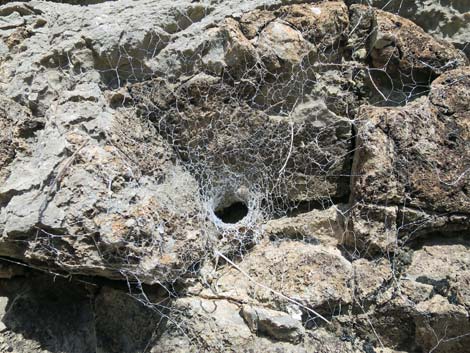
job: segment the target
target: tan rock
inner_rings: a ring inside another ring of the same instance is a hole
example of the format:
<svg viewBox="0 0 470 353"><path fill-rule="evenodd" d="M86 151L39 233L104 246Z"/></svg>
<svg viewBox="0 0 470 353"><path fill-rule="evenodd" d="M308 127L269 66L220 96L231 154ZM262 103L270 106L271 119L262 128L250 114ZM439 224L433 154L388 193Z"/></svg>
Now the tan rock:
<svg viewBox="0 0 470 353"><path fill-rule="evenodd" d="M323 312L329 312L332 307L351 303L351 292L352 266L341 254L337 249L320 245L307 244L296 241L282 241L278 243L269 243L257 245L238 265L245 273L249 275L250 279L236 269L229 267L227 272L222 275L217 282L217 290L222 294L245 301L255 300L268 303L271 308L278 309L287 304L293 304L275 292L281 293L301 304L313 308L319 309Z"/></svg>
<svg viewBox="0 0 470 353"><path fill-rule="evenodd" d="M343 236L344 229L343 218L337 205L325 210L314 210L306 213L302 213L294 217L285 217L273 220L267 222L264 228L266 235L274 239L286 239L301 240L308 243L328 245L336 245Z"/></svg>
<svg viewBox="0 0 470 353"><path fill-rule="evenodd" d="M255 10L250 12L243 14L240 20L241 29L245 36L250 40L256 37L265 26L270 22L276 19L275 15L272 11L264 10Z"/></svg>
<svg viewBox="0 0 470 353"><path fill-rule="evenodd" d="M348 222L348 230L341 242L349 247L352 256L365 256L397 250L397 215L398 207L394 206L385 207L383 206L358 203L350 212Z"/></svg>
<svg viewBox="0 0 470 353"><path fill-rule="evenodd" d="M466 246L462 244L439 245L426 245L421 249L414 252L412 262L406 272L406 277L422 283L429 284L435 286L437 290L442 290L449 286L448 282L450 277L462 272L470 270L470 259L468 255L468 250Z"/></svg>
<svg viewBox="0 0 470 353"><path fill-rule="evenodd" d="M54 273L55 277L20 277L11 267L0 267L0 313L0 352L218 352L365 353L399 350L468 352L469 266L466 235L469 229L469 81L465 58L449 44L432 38L410 22L367 6L348 6L352 1L247 1L55 0L0 4L0 255ZM420 0L401 4L408 9L423 1L444 14L467 13L462 1ZM329 208L291 215L293 204L318 204ZM240 217L233 224L220 215L236 201ZM450 28L469 17L428 18ZM316 310L333 324L319 320Z"/></svg>
<svg viewBox="0 0 470 353"><path fill-rule="evenodd" d="M416 341L419 347L425 351L432 351L442 353L452 353L456 352L463 353L467 350L470 340L469 331L470 333L470 325L468 321L469 314L463 307L451 304L446 299L439 295L435 295L432 299L418 304L417 307L418 314L415 319L416 323Z"/></svg>
<svg viewBox="0 0 470 353"><path fill-rule="evenodd" d="M367 299L372 299L375 294L391 280L392 276L391 264L385 259L381 259L377 261L368 261L364 259L360 259L353 262L354 278L355 287L354 288L354 292L357 299L361 301Z"/></svg>
<svg viewBox="0 0 470 353"><path fill-rule="evenodd" d="M412 21L425 30L425 32L452 43L457 47L465 51L468 57L470 53L468 46L468 38L466 35L470 27L470 23L465 19L469 19L470 11L467 3L463 2L455 2L451 0L438 1L418 0L410 2L406 2L399 0L370 0L367 4L394 14L397 14ZM361 0L353 0L348 3L365 3Z"/></svg>
<svg viewBox="0 0 470 353"><path fill-rule="evenodd" d="M464 306L468 309L470 308L470 270L460 270L454 272L454 273L450 275L450 289L451 295L455 296L457 303Z"/></svg>
<svg viewBox="0 0 470 353"><path fill-rule="evenodd" d="M244 346L251 342L253 335L240 314L240 309L238 305L225 300L208 300L195 297L197 298L182 298L176 301L172 307L175 311L174 315L181 314L170 322L171 330L167 330L161 339L162 344L158 344L153 347L151 353L176 352L196 352L202 347L206 347L206 349L216 351L222 349L226 343L234 347L239 347ZM192 338L196 340L195 344L191 343Z"/></svg>
<svg viewBox="0 0 470 353"><path fill-rule="evenodd" d="M405 278L400 281L399 289L401 294L405 295L409 300L416 304L420 302L425 301L431 298L434 292L434 287L429 284L420 283L413 280L408 280Z"/></svg>
<svg viewBox="0 0 470 353"><path fill-rule="evenodd" d="M233 19L227 18L221 26L221 34L224 40L224 59L226 64L232 71L238 75L243 75L244 72L254 65L258 57L254 47L250 41L243 35L238 22Z"/></svg>
<svg viewBox="0 0 470 353"><path fill-rule="evenodd" d="M461 136L463 140L470 140L470 131L468 114L470 110L469 88L470 82L470 70L468 66L465 66L458 69L447 72L438 77L432 84L432 89L429 96L430 102L438 108L443 114L456 114L456 121L462 136Z"/></svg>
<svg viewBox="0 0 470 353"><path fill-rule="evenodd" d="M453 47L452 45L434 38L412 22L408 20L387 12L379 10L375 10L375 25L372 34L370 45L371 54L373 66L377 68L384 68L388 71L395 72L398 70L404 74L415 73L423 73L437 75L456 67L467 64L467 59L463 53Z"/></svg>
<svg viewBox="0 0 470 353"><path fill-rule="evenodd" d="M316 52L315 47L303 38L300 32L287 25L279 20L277 20L268 24L259 35L256 45L262 60L266 62L269 70L274 71L287 67L284 65L293 66L298 65L304 60L312 57Z"/></svg>
<svg viewBox="0 0 470 353"><path fill-rule="evenodd" d="M340 41L346 37L349 24L348 8L342 1L327 1L318 3L293 5L282 7L277 11L278 16L302 33L305 38L316 45L320 52L330 47L339 45Z"/></svg>
<svg viewBox="0 0 470 353"><path fill-rule="evenodd" d="M468 133L467 121L469 112L467 104L451 105L455 107L453 115L442 114L440 105L435 105L439 96L452 96L456 94L462 98L468 94L470 84L463 84L457 94L450 85L444 87L439 79L431 89L430 100L424 98L408 105L404 108L365 108L361 113L358 122L358 132L357 147L353 169L353 191L356 200L390 202L401 204L405 203L410 207L466 213L470 206L468 194L470 178L466 161L470 159L470 150L466 140ZM446 74L446 79L467 82L470 76L469 66ZM452 98L446 98L446 102L451 102Z"/></svg>

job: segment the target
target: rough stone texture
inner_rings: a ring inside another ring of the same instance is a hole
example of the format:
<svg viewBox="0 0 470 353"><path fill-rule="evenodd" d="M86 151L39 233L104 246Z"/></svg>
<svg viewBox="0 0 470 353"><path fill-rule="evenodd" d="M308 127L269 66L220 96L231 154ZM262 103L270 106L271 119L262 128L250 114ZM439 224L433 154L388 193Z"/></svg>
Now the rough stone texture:
<svg viewBox="0 0 470 353"><path fill-rule="evenodd" d="M372 69L367 72L370 88L377 96L369 100L376 106L404 105L410 101L428 93L427 88L432 80L441 73L464 64L468 61L464 54L445 41L434 38L412 22L394 14L375 9L369 6L359 5L351 5L350 10L351 31L348 40L348 46L352 52L352 58L359 61L366 59L370 61Z"/></svg>
<svg viewBox="0 0 470 353"><path fill-rule="evenodd" d="M365 259L360 259L353 262L354 280L354 295L359 301L368 300L370 301L374 299L377 294L383 289L387 287L388 282L392 280L393 274L390 261L384 259L380 259L376 261L369 261Z"/></svg>
<svg viewBox="0 0 470 353"><path fill-rule="evenodd" d="M244 306L242 309L241 314L245 320L250 329L254 332L260 333L279 340L297 343L301 340L304 333L304 329L299 319L295 319L291 315L267 309L259 308L248 306Z"/></svg>
<svg viewBox="0 0 470 353"><path fill-rule="evenodd" d="M469 171L470 151L468 142L470 109L468 98L470 94L470 72L468 66L463 68L450 71L442 75L432 83L429 95L409 104L404 108L387 108L365 107L359 115L356 153L352 170L354 176L352 180L353 200L359 203L351 217L352 231L348 242L363 243L363 247L371 245L385 250L397 242L398 227L403 231L401 237L408 239L408 234L430 219L419 215L420 210L432 215L442 213L441 220L447 226L439 227L437 220L432 227L427 227L427 232L449 232L469 229L469 218L470 196L468 192L470 184ZM379 220L379 228L372 233L370 239L364 228L363 223ZM456 88L455 98L452 92ZM378 206L373 203L390 206ZM413 209L417 210L413 218ZM400 225L414 223L404 227ZM404 209L400 212L397 207Z"/></svg>
<svg viewBox="0 0 470 353"><path fill-rule="evenodd" d="M284 217L266 222L264 229L265 234L272 240L291 239L313 244L319 244L336 246L343 236L344 230L344 217L341 212L341 208L345 205L337 205L339 207L333 206L325 210L314 210L291 217Z"/></svg>
<svg viewBox="0 0 470 353"><path fill-rule="evenodd" d="M439 74L444 70L458 66L466 62L465 56L445 42L439 42L412 22L393 14L377 10L375 11L374 26L370 40L370 46L372 63L375 68L384 68L391 73L396 70L406 74L426 72L428 71L432 74Z"/></svg>
<svg viewBox="0 0 470 353"><path fill-rule="evenodd" d="M260 351L273 352L286 352L290 353L299 352L304 353L313 351L321 353L327 353L340 352L344 353L361 352L352 343L340 339L326 330L320 329L309 332L300 343L294 344L287 341L275 331L268 336L264 335L257 336L249 329L240 313L240 306L223 299L215 299L211 300L191 297L179 300L175 303L175 308L181 314L177 317L178 326L173 326L162 335L159 344L152 348L151 353L176 352L197 352L201 350L209 352L221 352L225 351L244 352ZM291 317L287 314L265 309L260 309L278 317ZM291 318L289 322L296 321ZM362 342L357 345L361 346Z"/></svg>
<svg viewBox="0 0 470 353"><path fill-rule="evenodd" d="M469 100L470 67L466 67L443 75L432 84L430 97L408 105L404 108L364 108L359 117L356 158L352 173L360 175L353 180L353 189L357 199L366 201L387 202L402 204L407 203L409 207L421 208L437 211L463 213L467 212L470 206L468 193L469 181L467 177L470 152L468 143L469 139L468 113L470 109ZM459 97L448 98L455 82Z"/></svg>
<svg viewBox="0 0 470 353"><path fill-rule="evenodd" d="M139 272L144 276L158 268L148 281L168 279L168 273L189 266L192 251L196 254L202 252L202 244L195 243L184 251L180 246L188 246L186 240L196 239L198 227L192 228L190 219L197 223L196 206L198 202L191 184L196 187L193 178L171 162L172 153L153 128L137 121L129 125L134 113L130 111L117 112L111 109L101 88L98 72L86 70L83 74L73 76L62 73L64 69L43 64L43 58L36 63L33 58L12 60L17 46L5 54L2 63L4 92L24 106L19 105L10 98L2 97L2 133L8 141L2 144L2 184L0 188L2 243L0 251L2 255L34 262L44 262L75 272L117 277L128 270ZM31 44L24 43L24 48L17 55L35 57L45 50L50 60L62 60L61 54L55 54L60 48L56 46L48 52L45 44L41 47L41 41L54 36L54 26L61 27L61 21L44 31L47 21L43 20ZM49 77L46 81L39 80L44 87L31 88L35 97L46 105L35 105L28 97L29 103L13 92L14 88L31 90L18 82L42 75ZM3 11L25 17L24 25L35 27L38 20L33 14L43 12L25 4L5 6ZM165 237L178 222L178 218L186 225L178 228L179 236ZM165 256L155 256L150 247L157 252L164 250ZM23 73L18 65L33 65ZM36 241L28 243L20 240L33 237ZM8 81L10 71L13 82Z"/></svg>
<svg viewBox="0 0 470 353"><path fill-rule="evenodd" d="M336 114L329 109L323 100L306 97L304 102L298 104L289 117L278 114L268 114L263 110L253 107L251 102L245 101L239 102L237 92L231 84L224 83L220 78L199 73L180 87L175 87L176 97L168 98L163 88L167 101L163 102L162 92L156 92L151 96L151 100L142 100L141 96L152 89L154 82L146 82L142 85L134 85L129 93L135 97L142 114L152 114L152 119L157 120L165 135L186 161L190 162L196 174L203 170L211 179L213 189L235 175L238 180L231 182L246 185L272 186L272 173L283 174L278 187L284 189L290 200L298 201L324 199L329 197L342 198L348 193L348 179L341 176L348 172L349 152L351 141L351 126L349 120ZM277 156L291 156L273 160L273 154ZM285 144L293 134L292 145Z"/></svg>
<svg viewBox="0 0 470 353"><path fill-rule="evenodd" d="M452 45L466 50L469 6L466 1L370 2L375 8L360 1L220 1L74 0L58 1L0 2L0 352L30 353L246 352L467 353L469 344L470 276L469 248L470 216L470 69L467 57ZM220 218L220 210L242 216L231 223Z"/></svg>
<svg viewBox="0 0 470 353"><path fill-rule="evenodd" d="M468 333L470 330L470 326L468 322L468 313L463 307L449 303L449 301L439 295L435 295L431 300L419 303L416 308L419 314L417 319L416 340L419 346L426 350L430 351L433 349L442 352L448 352L463 351L468 348L469 340Z"/></svg>
<svg viewBox="0 0 470 353"><path fill-rule="evenodd" d="M336 248L287 240L278 242L257 245L244 259L240 265L242 270L251 276L251 281L242 273L235 269L231 269L216 281L220 292L240 300L246 300L250 297L262 302L269 302L274 309L280 307L279 296L270 289L284 294L302 304L328 313L340 310L340 306L351 303L351 290L352 266L341 254ZM259 285L261 283L269 289Z"/></svg>
<svg viewBox="0 0 470 353"><path fill-rule="evenodd" d="M470 39L468 34L470 23L470 11L466 0L448 0L434 1L418 0L414 1L388 0L348 0L347 3L355 3L370 4L375 7L401 16L411 20L418 25L423 28L426 32L452 43L457 47L466 52L468 57L470 54Z"/></svg>

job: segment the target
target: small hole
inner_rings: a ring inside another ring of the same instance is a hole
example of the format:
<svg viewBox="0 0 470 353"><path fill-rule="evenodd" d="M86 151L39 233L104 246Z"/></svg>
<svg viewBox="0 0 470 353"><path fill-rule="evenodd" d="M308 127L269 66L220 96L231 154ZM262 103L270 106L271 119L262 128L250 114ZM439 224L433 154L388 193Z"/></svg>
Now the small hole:
<svg viewBox="0 0 470 353"><path fill-rule="evenodd" d="M222 222L232 224L236 223L243 219L248 213L248 208L245 203L239 201L231 204L226 207L219 209L215 210L215 214Z"/></svg>

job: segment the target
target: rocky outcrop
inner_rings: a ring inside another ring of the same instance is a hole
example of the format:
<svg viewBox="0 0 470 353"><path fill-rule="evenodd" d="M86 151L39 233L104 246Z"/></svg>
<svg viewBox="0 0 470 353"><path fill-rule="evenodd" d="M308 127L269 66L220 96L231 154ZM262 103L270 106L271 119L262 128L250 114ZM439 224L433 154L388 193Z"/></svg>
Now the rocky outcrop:
<svg viewBox="0 0 470 353"><path fill-rule="evenodd" d="M429 96L409 104L404 108L382 108L366 107L359 115L357 126L357 148L353 166L352 197L357 203L357 210L352 213L353 242L357 245L366 236L366 242L372 244L382 251L386 251L397 244L397 233L403 241L408 241L419 234L433 231L446 232L435 224L426 228L426 223L436 217L442 219L449 232L469 230L468 161L470 157L468 142L468 113L470 109L467 98L470 93L469 69L466 67L445 73L433 82ZM372 237L365 231L364 222L371 222L379 226ZM450 93L455 89L456 94Z"/></svg>
<svg viewBox="0 0 470 353"><path fill-rule="evenodd" d="M469 56L470 52L469 39L468 35L470 12L468 5L464 0L455 0L433 1L419 0L410 2L397 0L347 0L348 4L357 3L373 6L386 11L397 14L412 21L429 33L437 37L453 43L457 48L461 49Z"/></svg>
<svg viewBox="0 0 470 353"><path fill-rule="evenodd" d="M321 352L467 352L470 293L467 236L470 229L470 68L466 55L449 42L432 35L446 36L446 24L420 28L418 18L432 7L456 15L446 23L452 28L470 9L455 1L449 9L419 1L391 12L351 1L180 1L120 0L116 1L6 2L0 6L0 211L0 351L35 352L246 352L250 351ZM451 40L462 48L466 26L462 21ZM399 16L402 10L418 24ZM411 17L413 5L421 8Z"/></svg>

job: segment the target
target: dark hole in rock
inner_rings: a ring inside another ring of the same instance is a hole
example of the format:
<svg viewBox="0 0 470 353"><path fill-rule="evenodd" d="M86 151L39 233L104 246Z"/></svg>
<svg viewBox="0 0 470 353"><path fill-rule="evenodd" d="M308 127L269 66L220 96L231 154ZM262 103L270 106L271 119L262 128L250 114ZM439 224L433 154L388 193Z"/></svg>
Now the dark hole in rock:
<svg viewBox="0 0 470 353"><path fill-rule="evenodd" d="M232 224L236 223L243 219L248 213L248 208L245 203L241 202L242 201L237 201L225 207L215 210L215 214L222 222Z"/></svg>

